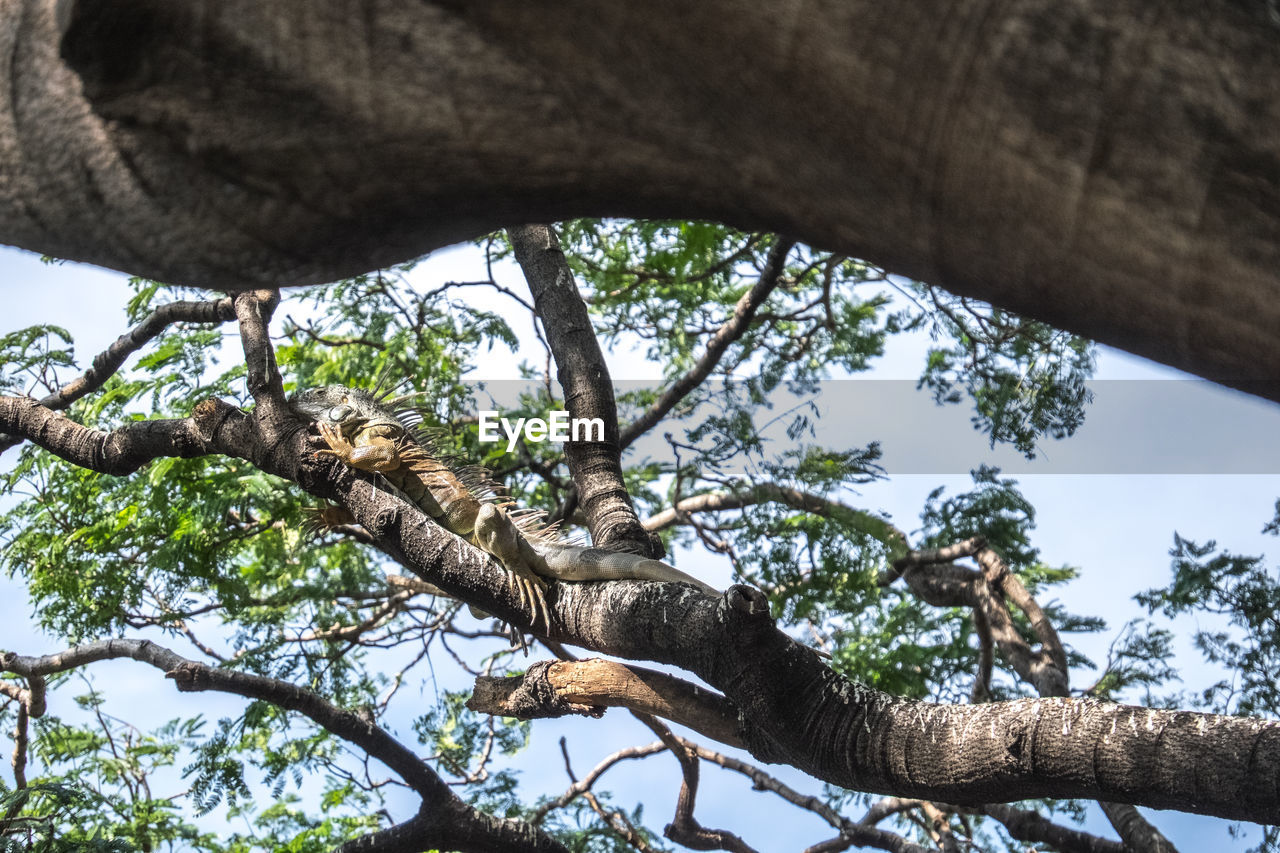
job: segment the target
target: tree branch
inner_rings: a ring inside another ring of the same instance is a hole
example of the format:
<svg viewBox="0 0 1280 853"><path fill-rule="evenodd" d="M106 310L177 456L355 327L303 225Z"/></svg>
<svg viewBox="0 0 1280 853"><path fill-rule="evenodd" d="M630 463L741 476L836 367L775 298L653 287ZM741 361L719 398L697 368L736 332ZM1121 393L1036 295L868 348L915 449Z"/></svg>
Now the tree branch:
<svg viewBox="0 0 1280 853"><path fill-rule="evenodd" d="M1066 853L1133 853L1125 844L1096 836L1056 824L1033 811L999 804L991 804L971 809L973 813L984 814L1000 822L1015 840L1037 843L1048 844Z"/></svg>
<svg viewBox="0 0 1280 853"><path fill-rule="evenodd" d="M29 440L46 450L80 467L106 474L125 475L135 471L155 458L164 457L192 458L218 451L203 430L201 420L197 415L182 419L161 419L132 422L111 431L103 431L84 427L26 397L0 397L0 431Z"/></svg>
<svg viewBox="0 0 1280 853"><path fill-rule="evenodd" d="M1251 820L1280 807L1280 793L1258 781L1280 770L1280 724L1249 719L1131 707L1085 699L1024 700L975 706L937 705L895 698L847 680L825 667L819 657L777 630L759 591L734 586L717 601L685 585L622 581L603 583L553 583L548 590L551 641L566 641L618 656L674 664L698 675L741 709L742 735L754 755L766 761L785 761L821 779L849 788L970 804L1001 799L1048 796L1115 800ZM415 507L330 462L303 477L345 505L386 551L431 583L512 623L526 628L531 620L504 569L456 537L427 522ZM1212 740L1197 736L1201 726L1216 733ZM321 469L337 479L327 483L318 476ZM663 625L662 630L636 630L641 625ZM889 754L902 755L901 762L888 763Z"/></svg>
<svg viewBox="0 0 1280 853"><path fill-rule="evenodd" d="M1098 802L1103 812L1124 843L1125 849L1137 853L1177 853L1177 849L1170 840L1166 837L1131 804L1110 802L1103 800Z"/></svg>
<svg viewBox="0 0 1280 853"><path fill-rule="evenodd" d="M640 759L663 751L668 748L664 743L658 741L645 746L631 747L616 751L603 759L581 781L573 779L571 771L570 776L572 783L566 791L554 800L545 803L536 809L532 818L532 823L539 824L550 811L563 807L579 796L589 791L603 774L623 760ZM564 738L560 742L564 750Z"/></svg>
<svg viewBox="0 0 1280 853"><path fill-rule="evenodd" d="M673 663L699 675L741 710L743 736L753 754L767 761L784 760L817 777L845 787L926 797L944 802L974 803L1009 797L1063 796L1123 800L1243 819L1275 813L1280 795L1259 780L1280 776L1280 726L1247 719L1127 707L1087 700L1043 699L974 706L933 705L897 699L849 681L828 670L816 656L777 631L758 592L737 586L716 600L680 584L615 582L586 584L554 583L548 591L550 637L629 657ZM274 444L264 445L255 430L265 405L251 418L215 401L205 401L193 416L209 446L247 457L265 471L292 479L324 497L336 497L386 550L429 581L509 621L527 625L529 619L502 566L426 520L416 507L371 485L370 478L333 461L310 458L300 423ZM267 369L255 380L259 394L269 394ZM663 625L662 631L636 631L639 625Z"/></svg>
<svg viewBox="0 0 1280 853"><path fill-rule="evenodd" d="M599 659L534 663L523 675L504 677L479 677L467 705L470 709L487 714L528 719L560 716L573 713L600 717L605 707L620 707L670 720L727 745L740 747L744 745L736 730L737 710L723 697L670 675L647 669Z"/></svg>
<svg viewBox="0 0 1280 853"><path fill-rule="evenodd" d="M150 641L114 639L77 646L51 655L26 657L10 652L0 654L0 669L26 676L45 676L104 660L130 658L162 670L181 692L219 691L264 701L302 714L332 734L355 745L393 770L424 800L420 813L409 823L375 835L378 846L367 846L375 842L354 842L353 850L398 850L385 844L388 840L411 835L415 843L488 853L514 849L531 853L568 853L563 846L525 822L495 818L476 810L456 797L446 783L409 749L380 728L355 713L338 708L314 692L277 679L226 669L214 668L182 657Z"/></svg>
<svg viewBox="0 0 1280 853"><path fill-rule="evenodd" d="M283 384L270 340L269 323L280 298L278 290L240 291L234 295L234 307L239 326L240 338L248 371L247 386L260 410L259 421L269 421L282 419L295 420L288 409L283 390Z"/></svg>
<svg viewBox="0 0 1280 853"><path fill-rule="evenodd" d="M157 336L171 323L188 322L210 324L226 322L234 318L231 298L208 301L178 301L160 306L93 359L90 368L75 379L40 400L38 405L54 411L63 410L75 401L96 390L112 375L116 372L128 357ZM21 442L21 437L0 433L0 454Z"/></svg>
<svg viewBox="0 0 1280 853"><path fill-rule="evenodd" d="M902 575L911 589L924 600L936 606L967 606L973 609L982 647L981 671L975 685L975 696L989 680L989 644L992 637L1013 670L1042 696L1068 697L1069 674L1065 650L1057 633L1040 606L994 550L979 536L943 548L912 552L894 562L894 570ZM1131 805L1100 801L1101 808L1128 847L1142 853L1176 853L1176 848ZM1038 653L1031 650L1010 618L1006 598L1023 610L1042 644ZM983 571L974 572L948 562L964 556L974 556Z"/></svg>
<svg viewBox="0 0 1280 853"><path fill-rule="evenodd" d="M1085 699L1022 700L975 706L937 705L895 698L846 680L825 667L817 656L776 630L758 591L734 586L717 602L686 586L636 582L554 583L548 593L552 638L624 657L671 663L696 673L739 707L748 748L763 761L785 761L816 777L846 787L963 803L1045 796L1118 800L1250 820L1280 806L1280 793L1258 782L1280 769L1280 725L1251 719L1131 707ZM454 537L426 523L410 523L418 512L395 496L354 486L355 478L344 475L336 489L344 503L385 548L434 583L508 621L527 626L530 619L501 573ZM659 625L662 631L636 631L636 625ZM901 763L887 764L887 754L902 755ZM1216 732L1212 739L1198 737L1201 728ZM831 750L830 743L847 743L846 749Z"/></svg>
<svg viewBox="0 0 1280 853"><path fill-rule="evenodd" d="M604 424L603 442L566 442L564 451L595 545L606 550L624 551L659 559L665 552L659 540L642 529L626 487L621 467L617 409L609 373L586 308L553 229L545 225L526 225L508 228L508 235L531 290L537 315L547 332L546 336L557 365L557 377L564 392L566 405L573 418L600 418ZM565 514L572 513L572 506L566 505Z"/></svg>
<svg viewBox="0 0 1280 853"><path fill-rule="evenodd" d="M1056 630L1038 603L1030 594L1018 577L1009 571L1006 563L993 549L983 548L975 555L988 584L999 591L1025 614L1042 645L1042 652L1063 675L1064 685L1068 675L1068 666L1065 650ZM1041 695L1067 695L1063 694L1043 694Z"/></svg>
<svg viewBox="0 0 1280 853"><path fill-rule="evenodd" d="M853 845L888 850L894 853L926 853L925 849L896 834L875 828L873 821L852 822L818 798L799 793L775 777L745 762L682 739L682 743L695 752L699 758L739 773L751 779L755 789L772 791L792 804L816 814L840 832L839 840L822 849L841 850Z"/></svg>
<svg viewBox="0 0 1280 853"><path fill-rule="evenodd" d="M11 761L16 789L26 788L27 783L25 768L26 770L28 743L28 725L30 713L27 704L20 702L17 709L14 732L14 747Z"/></svg>
<svg viewBox="0 0 1280 853"><path fill-rule="evenodd" d="M1266 2L1215 5L1210 27L1198 5L1156 13L1141 0L1051 5L956 3L945 35L934 30L935 3L911 0L885 15L876 4L818 2L793 20L785 3L662 3L643 16L623 5L587 17L574 5L443 2L369 9L360 45L351 40L352 9L334 0L219 3L137 0L123 17L111 3L31 1L2 6L6 64L0 147L11 167L0 193L0 242L163 279L223 287L328 281L406 260L510 222L592 215L703 217L790 234L1180 367L1277 396L1280 359L1275 197L1280 114L1268 108L1280 74ZM124 33L138 40L131 58L117 55ZM918 128L930 120L938 126L926 145Z"/></svg>
<svg viewBox="0 0 1280 853"><path fill-rule="evenodd" d="M720 849L738 853L758 853L732 831L705 828L693 815L700 776L700 766L694 746L673 734L667 727L648 715L638 714L641 721L654 731L679 763L681 770L682 782L673 819L664 829L664 835L677 843L690 848L702 850Z"/></svg>
<svg viewBox="0 0 1280 853"><path fill-rule="evenodd" d="M834 520L849 528L859 529L901 551L908 547L906 534L879 516L821 496L813 493L774 483L759 483L741 491L725 491L707 492L680 499L675 505L659 512L644 521L645 529L655 532L683 523L687 517L696 513L715 512L744 508L767 502L775 502L806 512Z"/></svg>
<svg viewBox="0 0 1280 853"><path fill-rule="evenodd" d="M794 240L779 238L769 251L764 268L756 282L737 302L730 317L717 329L697 363L683 376L673 382L653 404L622 431L619 445L624 450L667 415L673 408L708 377L719 363L728 347L748 331L758 309L780 283L787 256L795 244Z"/></svg>

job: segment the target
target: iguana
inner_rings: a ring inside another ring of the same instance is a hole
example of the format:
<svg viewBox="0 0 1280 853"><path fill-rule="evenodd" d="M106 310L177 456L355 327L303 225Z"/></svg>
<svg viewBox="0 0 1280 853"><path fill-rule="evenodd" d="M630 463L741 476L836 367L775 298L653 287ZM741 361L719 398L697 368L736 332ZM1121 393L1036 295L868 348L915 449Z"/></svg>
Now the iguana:
<svg viewBox="0 0 1280 853"><path fill-rule="evenodd" d="M497 488L483 467L452 465L433 449L430 439L418 426L422 416L415 410L402 405L406 398L390 398L359 389L333 385L299 392L289 402L297 415L314 421L331 454L355 469L378 473L403 496L440 525L492 555L506 569L523 605L532 611L531 628L537 632L539 621L549 631L550 621L545 595L546 579L569 581L599 581L629 579L688 583L710 596L721 595L712 587L664 562L629 554L564 543L553 526L545 525L543 513L532 511L506 511L509 504L497 498Z"/></svg>

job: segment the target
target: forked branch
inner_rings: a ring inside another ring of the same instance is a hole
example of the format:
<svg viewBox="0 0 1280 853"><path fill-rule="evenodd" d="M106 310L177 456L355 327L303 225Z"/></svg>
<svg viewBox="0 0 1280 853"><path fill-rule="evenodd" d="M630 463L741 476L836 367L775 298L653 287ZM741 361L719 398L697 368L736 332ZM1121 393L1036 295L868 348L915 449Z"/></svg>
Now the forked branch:
<svg viewBox="0 0 1280 853"><path fill-rule="evenodd" d="M62 411L77 400L98 389L117 372L127 358L157 336L172 323L183 322L213 324L230 321L234 316L231 297L216 300L200 301L178 301L160 306L93 359L90 367L79 376L38 401L38 405L51 411ZM24 436L0 433L0 453L20 443Z"/></svg>

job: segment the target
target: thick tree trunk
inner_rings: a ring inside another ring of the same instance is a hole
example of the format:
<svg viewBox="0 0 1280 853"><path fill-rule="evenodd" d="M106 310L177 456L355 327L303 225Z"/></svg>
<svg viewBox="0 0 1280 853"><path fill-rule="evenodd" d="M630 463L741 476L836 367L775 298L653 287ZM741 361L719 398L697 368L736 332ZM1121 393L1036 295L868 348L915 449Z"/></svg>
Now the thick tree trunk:
<svg viewBox="0 0 1280 853"><path fill-rule="evenodd" d="M635 4L521 0L427 2L315 0L0 0L0 76L0 241L171 281L222 287L310 282L365 271L510 222L593 214L711 217L748 227L778 230L1025 313L1176 366L1237 384L1280 377L1280 50L1280 33L1266 2L1153 4L1142 0L1043 0L995 7L971 0L894 2L718 0Z"/></svg>

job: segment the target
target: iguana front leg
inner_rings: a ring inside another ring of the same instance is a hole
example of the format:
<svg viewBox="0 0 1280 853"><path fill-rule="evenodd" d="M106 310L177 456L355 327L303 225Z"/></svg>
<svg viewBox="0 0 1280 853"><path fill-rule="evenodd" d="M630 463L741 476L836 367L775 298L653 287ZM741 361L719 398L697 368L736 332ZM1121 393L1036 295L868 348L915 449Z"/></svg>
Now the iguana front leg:
<svg viewBox="0 0 1280 853"><path fill-rule="evenodd" d="M320 455L333 455L348 465L359 470L381 473L385 473L396 470L402 464L394 441L386 437L374 435L363 440L358 445L354 445L345 438L339 429L328 423L318 421L317 426L329 449L317 451Z"/></svg>
<svg viewBox="0 0 1280 853"><path fill-rule="evenodd" d="M509 573L510 582L519 594L522 606L528 606L532 612L531 630L536 631L540 620L549 633L550 627L549 609L545 596L547 581L536 572L539 565L545 570L545 561L530 545L527 539L501 507L494 504L482 504L477 514L473 536L478 546L495 557Z"/></svg>
<svg viewBox="0 0 1280 853"><path fill-rule="evenodd" d="M509 573L510 583L518 594L522 608L528 608L532 614L531 627L536 631L539 621L550 629L549 612L545 597L546 582L536 572L535 567L542 558L532 550L524 536L501 508L491 504L479 504L468 494L459 496L477 504L472 540L476 545L496 558ZM355 469L386 474L400 468L402 461L395 441L387 437L362 433L357 444L353 444L344 437L339 429L325 422L317 422L317 428L329 448L318 453L334 456ZM412 490L418 495L415 502L436 521L451 529L458 523L451 524L446 508L440 507L428 488Z"/></svg>

